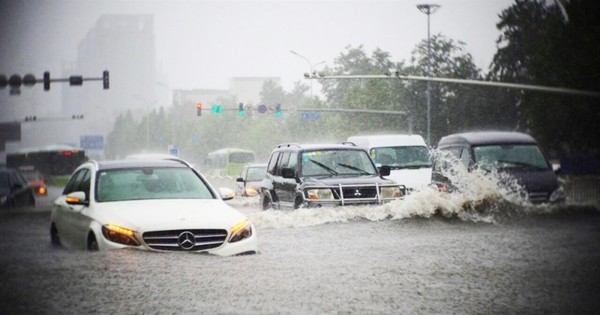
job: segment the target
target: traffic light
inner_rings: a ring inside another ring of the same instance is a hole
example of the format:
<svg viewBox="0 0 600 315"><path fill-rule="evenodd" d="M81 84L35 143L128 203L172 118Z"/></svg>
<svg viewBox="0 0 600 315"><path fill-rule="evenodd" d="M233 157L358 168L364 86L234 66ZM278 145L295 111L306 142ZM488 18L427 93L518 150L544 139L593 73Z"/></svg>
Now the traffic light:
<svg viewBox="0 0 600 315"><path fill-rule="evenodd" d="M109 72L108 70L104 70L103 73L103 88L105 89L109 89Z"/></svg>
<svg viewBox="0 0 600 315"><path fill-rule="evenodd" d="M280 104L276 104L275 113L277 117L280 117L282 114L281 110L281 106Z"/></svg>
<svg viewBox="0 0 600 315"><path fill-rule="evenodd" d="M203 104L200 102L198 102L197 105L197 116L201 116L202 114L202 110Z"/></svg>
<svg viewBox="0 0 600 315"><path fill-rule="evenodd" d="M51 90L50 89L50 74L47 70L43 75L43 86L45 91Z"/></svg>
<svg viewBox="0 0 600 315"><path fill-rule="evenodd" d="M240 102L238 105L238 110L239 116L244 116L244 104Z"/></svg>
<svg viewBox="0 0 600 315"><path fill-rule="evenodd" d="M212 113L217 114L222 113L222 107L219 105L212 105L211 110Z"/></svg>

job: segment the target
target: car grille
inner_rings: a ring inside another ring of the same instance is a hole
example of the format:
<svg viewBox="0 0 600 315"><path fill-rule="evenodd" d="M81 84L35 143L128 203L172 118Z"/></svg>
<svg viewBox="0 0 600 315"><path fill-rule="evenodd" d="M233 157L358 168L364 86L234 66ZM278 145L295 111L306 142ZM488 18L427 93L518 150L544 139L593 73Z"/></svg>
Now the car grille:
<svg viewBox="0 0 600 315"><path fill-rule="evenodd" d="M356 187L351 187L347 188L345 187L342 189L343 193L343 198L346 199L370 198L376 198L377 196L377 191L376 187L366 187L362 188Z"/></svg>
<svg viewBox="0 0 600 315"><path fill-rule="evenodd" d="M197 229L195 230L181 230L159 231L145 232L142 236L145 243L151 248L156 250L175 251L199 251L218 247L223 244L227 236L227 231L222 229ZM187 234L191 238L191 234L193 234L193 244L188 245L182 242Z"/></svg>
<svg viewBox="0 0 600 315"><path fill-rule="evenodd" d="M549 195L547 192L530 192L529 195L529 200L533 203L543 203L548 201Z"/></svg>

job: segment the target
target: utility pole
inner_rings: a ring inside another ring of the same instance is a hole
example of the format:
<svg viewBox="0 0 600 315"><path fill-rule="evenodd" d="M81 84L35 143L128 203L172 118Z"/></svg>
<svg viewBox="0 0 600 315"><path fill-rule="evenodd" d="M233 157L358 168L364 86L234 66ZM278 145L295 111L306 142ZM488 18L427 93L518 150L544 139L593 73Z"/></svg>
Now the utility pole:
<svg viewBox="0 0 600 315"><path fill-rule="evenodd" d="M430 15L436 11L440 6L435 4L421 4L416 6L421 12L427 14L427 43L428 47L427 64L427 76L431 78L431 58L430 35ZM427 89L426 93L427 105L427 145L431 146L431 93L430 81L427 81Z"/></svg>

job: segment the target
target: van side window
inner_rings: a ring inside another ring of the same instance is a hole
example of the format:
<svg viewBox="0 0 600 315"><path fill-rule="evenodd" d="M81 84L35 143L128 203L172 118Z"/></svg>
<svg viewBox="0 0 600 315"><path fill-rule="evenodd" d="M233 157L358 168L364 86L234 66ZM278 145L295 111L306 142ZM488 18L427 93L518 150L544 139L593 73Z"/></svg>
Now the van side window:
<svg viewBox="0 0 600 315"><path fill-rule="evenodd" d="M468 147L463 147L462 150L461 154L460 159L464 166L467 168L470 166L471 158L471 156L470 151Z"/></svg>

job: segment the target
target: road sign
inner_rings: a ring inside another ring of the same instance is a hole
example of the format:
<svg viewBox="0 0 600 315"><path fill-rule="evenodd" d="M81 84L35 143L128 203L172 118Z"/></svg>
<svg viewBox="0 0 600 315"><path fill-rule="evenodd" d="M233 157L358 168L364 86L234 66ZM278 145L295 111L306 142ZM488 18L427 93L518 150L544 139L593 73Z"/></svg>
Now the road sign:
<svg viewBox="0 0 600 315"><path fill-rule="evenodd" d="M260 106L259 104L257 111L262 114L268 111L266 110L268 109L266 105L265 104L261 104Z"/></svg>
<svg viewBox="0 0 600 315"><path fill-rule="evenodd" d="M88 135L86 136L81 136L80 139L80 147L87 150L103 150L104 148L104 140L102 135Z"/></svg>
<svg viewBox="0 0 600 315"><path fill-rule="evenodd" d="M305 120L316 120L320 119L320 113L312 112L306 112L302 113L302 119Z"/></svg>

